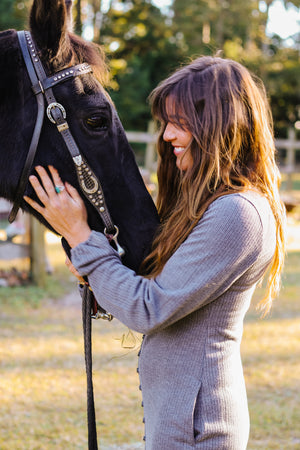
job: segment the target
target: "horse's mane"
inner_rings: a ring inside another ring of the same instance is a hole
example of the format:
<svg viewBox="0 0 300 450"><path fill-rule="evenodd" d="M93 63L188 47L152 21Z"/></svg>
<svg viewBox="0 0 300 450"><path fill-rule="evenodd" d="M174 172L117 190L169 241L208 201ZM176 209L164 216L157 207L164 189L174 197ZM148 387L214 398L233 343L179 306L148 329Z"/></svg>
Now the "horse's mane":
<svg viewBox="0 0 300 450"><path fill-rule="evenodd" d="M107 85L109 77L108 76L108 68L106 63L104 51L101 46L85 40L71 32L67 32L60 41L58 48L56 47L55 53L50 49L44 47L40 48L44 66L49 70L49 75L63 69L77 64L86 62L92 66L94 74L103 86ZM38 44L40 38L36 36L36 40Z"/></svg>

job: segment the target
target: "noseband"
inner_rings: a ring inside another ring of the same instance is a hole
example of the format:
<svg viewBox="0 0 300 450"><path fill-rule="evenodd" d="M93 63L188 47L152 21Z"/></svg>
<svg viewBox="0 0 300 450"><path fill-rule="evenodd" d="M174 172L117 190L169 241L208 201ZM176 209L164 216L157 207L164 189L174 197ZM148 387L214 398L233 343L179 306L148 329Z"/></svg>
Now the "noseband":
<svg viewBox="0 0 300 450"><path fill-rule="evenodd" d="M70 68L60 71L49 77L46 74L35 44L29 31L18 31L18 37L26 68L32 84L32 90L36 97L38 108L37 117L33 134L28 153L16 192L14 204L8 219L10 223L14 221L20 206L36 153L44 119L45 109L45 99L47 104L47 117L55 125L62 136L69 152L73 160L76 171L79 184L85 196L98 212L104 224L104 233L110 241L113 241L120 256L124 256L124 250L119 244L117 239L118 233L118 227L114 225L106 204L102 187L96 176L82 155L70 131L69 126L66 120L66 112L64 107L56 101L52 88L56 85L69 79L92 72L91 66L87 63L79 64Z"/></svg>

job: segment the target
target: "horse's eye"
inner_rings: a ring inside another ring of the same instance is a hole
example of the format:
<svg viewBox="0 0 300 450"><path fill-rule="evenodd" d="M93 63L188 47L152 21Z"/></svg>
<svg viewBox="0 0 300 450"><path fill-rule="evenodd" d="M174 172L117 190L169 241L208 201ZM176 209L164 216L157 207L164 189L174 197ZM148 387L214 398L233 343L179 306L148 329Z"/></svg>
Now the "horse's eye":
<svg viewBox="0 0 300 450"><path fill-rule="evenodd" d="M104 131L108 129L109 125L109 121L107 117L99 116L92 116L85 119L85 123L88 128L94 131Z"/></svg>

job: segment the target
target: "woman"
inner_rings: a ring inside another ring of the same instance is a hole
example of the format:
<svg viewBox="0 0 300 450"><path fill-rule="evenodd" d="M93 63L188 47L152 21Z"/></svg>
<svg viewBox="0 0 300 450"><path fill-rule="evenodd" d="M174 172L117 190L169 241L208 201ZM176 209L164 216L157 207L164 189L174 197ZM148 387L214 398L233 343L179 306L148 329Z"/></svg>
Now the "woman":
<svg viewBox="0 0 300 450"><path fill-rule="evenodd" d="M161 225L150 254L143 263L144 277L123 266L117 254L102 234L90 230L86 220L86 212L77 191L69 185L58 195L53 187L62 183L55 169L50 167L53 183L42 167L36 168L43 185L33 176L29 179L44 207L26 197L27 202L39 211L70 244L73 264L81 276L88 276L89 283L101 305L129 327L144 334L139 366L144 408L147 450L221 449L246 450L249 428L247 401L240 354L243 320L256 285L270 265L266 296L260 305L265 312L269 311L273 299L278 292L284 252L283 226L284 212L278 193L279 175L274 158L274 145L271 127L271 118L263 87L253 79L244 67L234 61L210 57L203 57L180 69L159 85L151 95L153 114L161 123L161 133L157 142L160 158L158 173L159 188L158 203Z"/></svg>

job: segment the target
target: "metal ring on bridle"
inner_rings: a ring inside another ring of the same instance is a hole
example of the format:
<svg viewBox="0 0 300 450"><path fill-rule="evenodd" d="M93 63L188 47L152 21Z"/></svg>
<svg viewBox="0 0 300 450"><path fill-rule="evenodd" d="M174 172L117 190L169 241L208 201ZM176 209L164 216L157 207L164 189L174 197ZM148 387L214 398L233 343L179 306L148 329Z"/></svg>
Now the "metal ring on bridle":
<svg viewBox="0 0 300 450"><path fill-rule="evenodd" d="M120 245L118 242L117 237L119 233L119 229L115 224L114 226L115 230L115 234L113 234L107 233L107 228L105 227L104 231L104 235L106 236L110 243L113 240L116 247L116 249L120 257L124 256L125 252L125 251Z"/></svg>
<svg viewBox="0 0 300 450"><path fill-rule="evenodd" d="M105 227L103 232L106 237L110 237L111 235L111 239L116 239L119 233L119 228L115 225L114 224L115 232L115 233L116 234L112 235L109 233L107 233L107 228Z"/></svg>
<svg viewBox="0 0 300 450"><path fill-rule="evenodd" d="M66 112L63 106L60 104L56 102L52 102L54 103L49 104L46 111L47 115L47 116L52 123L56 124L56 120L52 117L51 113L51 109L58 108L61 110L64 120L66 117Z"/></svg>

